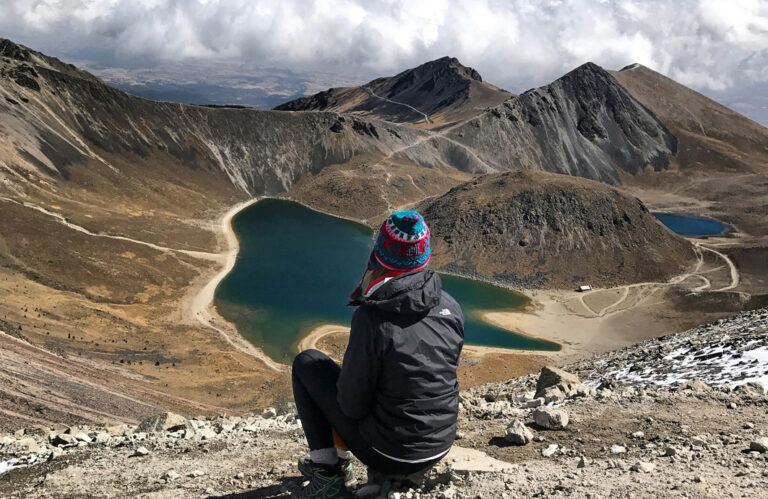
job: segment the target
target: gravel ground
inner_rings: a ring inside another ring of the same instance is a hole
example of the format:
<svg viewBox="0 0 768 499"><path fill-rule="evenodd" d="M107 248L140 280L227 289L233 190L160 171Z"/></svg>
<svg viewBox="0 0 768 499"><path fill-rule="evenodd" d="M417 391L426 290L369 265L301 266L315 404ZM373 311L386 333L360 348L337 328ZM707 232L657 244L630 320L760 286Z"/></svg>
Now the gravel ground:
<svg viewBox="0 0 768 499"><path fill-rule="evenodd" d="M768 396L764 382L765 360L751 353L765 347L768 311L761 310L611 353L559 369L544 369L541 374L485 385L462 392L458 440L450 456L415 483L380 482L385 496L401 498L550 497L763 497L768 487ZM26 428L0 438L0 497L287 497L301 486L295 462L306 450L299 422L292 412L281 414L269 409L263 413L236 417L187 419L173 414L149 419L136 427L125 425L111 428L53 426ZM357 464L358 482L365 482L365 469Z"/></svg>

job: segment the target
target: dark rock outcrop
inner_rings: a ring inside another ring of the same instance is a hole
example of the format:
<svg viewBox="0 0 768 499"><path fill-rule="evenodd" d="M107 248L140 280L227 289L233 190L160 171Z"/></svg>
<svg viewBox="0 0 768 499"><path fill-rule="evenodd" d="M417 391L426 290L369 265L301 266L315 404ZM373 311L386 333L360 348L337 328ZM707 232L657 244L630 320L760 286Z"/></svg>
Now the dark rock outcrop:
<svg viewBox="0 0 768 499"><path fill-rule="evenodd" d="M672 233L653 217L639 200L628 196L609 186L588 180L533 171L488 175L454 188L444 195L424 202L419 207L432 230L433 264L435 268L529 288L571 288L579 284L613 285L630 282L662 280L678 273L696 257L690 244Z"/></svg>
<svg viewBox="0 0 768 499"><path fill-rule="evenodd" d="M551 84L525 92L521 95L487 111L481 116L451 131L451 138L469 147L486 163L500 170L515 169L537 169L589 178L613 184L620 184L620 172L636 173L647 166L657 170L668 168L670 158L677 151L677 140L658 118L636 100L607 72L595 64L586 63Z"/></svg>

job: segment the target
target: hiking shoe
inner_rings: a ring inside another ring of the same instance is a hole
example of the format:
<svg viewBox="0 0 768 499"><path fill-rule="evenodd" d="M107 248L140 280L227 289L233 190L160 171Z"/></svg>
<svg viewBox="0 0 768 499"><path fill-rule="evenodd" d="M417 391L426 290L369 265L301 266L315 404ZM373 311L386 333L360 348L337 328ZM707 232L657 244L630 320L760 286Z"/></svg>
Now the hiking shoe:
<svg viewBox="0 0 768 499"><path fill-rule="evenodd" d="M352 461L351 459L339 459L339 464L346 486L349 487L356 485L357 481L354 475L354 471ZM312 469L311 466L312 463L308 455L303 455L298 462L298 469L302 475L308 478L311 478Z"/></svg>
<svg viewBox="0 0 768 499"><path fill-rule="evenodd" d="M353 497L346 488L344 481L344 476L339 467L331 468L316 464L309 461L304 467L301 474L305 474L305 470L309 472L308 478L310 479L309 483L302 489L298 492L297 497L306 499L333 498L348 498Z"/></svg>

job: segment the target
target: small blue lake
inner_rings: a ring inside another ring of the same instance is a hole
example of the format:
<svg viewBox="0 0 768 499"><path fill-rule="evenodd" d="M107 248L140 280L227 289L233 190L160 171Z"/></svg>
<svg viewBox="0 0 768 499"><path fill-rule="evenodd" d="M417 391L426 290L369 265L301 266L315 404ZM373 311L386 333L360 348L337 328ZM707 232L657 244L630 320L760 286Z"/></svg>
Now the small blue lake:
<svg viewBox="0 0 768 499"><path fill-rule="evenodd" d="M214 303L220 315L234 324L245 338L262 348L273 360L289 363L297 351L297 343L316 326L329 323L349 325L353 309L347 305L350 294L361 278L373 242L371 228L357 223L320 213L293 202L267 198L248 207L233 217L232 226L240 244L239 253L234 268L217 287ZM478 281L441 274L443 286L461 304L466 320L465 340L469 344L519 349L555 351L561 349L557 343L516 333L487 323L481 318L485 311L520 311L531 302L524 294Z"/></svg>
<svg viewBox="0 0 768 499"><path fill-rule="evenodd" d="M727 226L715 220L684 214L662 213L654 213L652 214L668 228L677 234L688 237L698 237L720 235L724 233L728 230Z"/></svg>

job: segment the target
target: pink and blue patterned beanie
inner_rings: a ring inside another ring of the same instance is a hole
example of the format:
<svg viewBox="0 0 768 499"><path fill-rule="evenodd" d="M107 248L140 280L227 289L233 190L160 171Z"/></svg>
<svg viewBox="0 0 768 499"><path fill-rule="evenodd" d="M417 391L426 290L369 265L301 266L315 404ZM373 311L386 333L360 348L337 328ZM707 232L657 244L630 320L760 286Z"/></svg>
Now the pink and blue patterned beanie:
<svg viewBox="0 0 768 499"><path fill-rule="evenodd" d="M382 224L378 233L372 254L372 260L376 260L379 264L391 270L410 271L423 269L429 263L431 256L429 229L423 218L416 210L393 212Z"/></svg>

